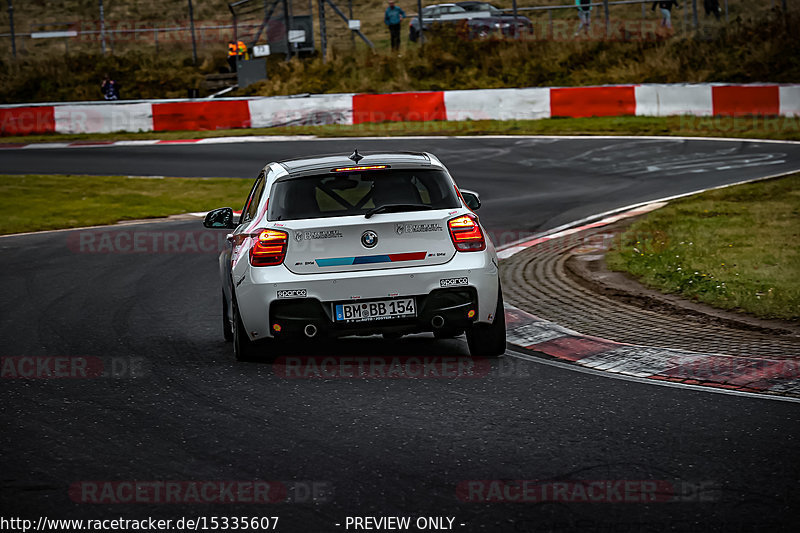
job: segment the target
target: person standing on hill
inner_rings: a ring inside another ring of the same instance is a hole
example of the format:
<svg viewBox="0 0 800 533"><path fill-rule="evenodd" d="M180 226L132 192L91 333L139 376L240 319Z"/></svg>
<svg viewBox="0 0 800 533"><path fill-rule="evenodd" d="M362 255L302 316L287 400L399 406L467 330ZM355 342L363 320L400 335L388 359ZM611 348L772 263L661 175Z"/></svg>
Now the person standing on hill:
<svg viewBox="0 0 800 533"><path fill-rule="evenodd" d="M662 15L662 19L661 26L672 30L671 17L671 11L672 7L679 7L676 0L662 0L660 1L653 2L652 8L653 12L657 6L659 7Z"/></svg>
<svg viewBox="0 0 800 533"><path fill-rule="evenodd" d="M237 59L238 53L237 44L231 39L228 44L228 54L227 59L229 66L229 70L231 73L235 73L237 69Z"/></svg>
<svg viewBox="0 0 800 533"><path fill-rule="evenodd" d="M593 0L574 0L577 7L579 16L579 25L574 35L577 37L582 29L588 36L590 32L590 15L592 7L591 4Z"/></svg>
<svg viewBox="0 0 800 533"><path fill-rule="evenodd" d="M120 96L119 90L119 86L115 80L111 78L108 74L105 74L101 86L101 91L103 95L105 100L118 100Z"/></svg>
<svg viewBox="0 0 800 533"><path fill-rule="evenodd" d="M390 32L391 46L392 51L399 50L400 44L400 23L406 16L403 10L395 5L395 0L389 0L387 8L385 12L384 21L388 27Z"/></svg>
<svg viewBox="0 0 800 533"><path fill-rule="evenodd" d="M245 43L240 40L237 42L230 40L228 44L228 56L227 58L230 72L234 74L237 70L237 64L239 60L249 59L248 49Z"/></svg>

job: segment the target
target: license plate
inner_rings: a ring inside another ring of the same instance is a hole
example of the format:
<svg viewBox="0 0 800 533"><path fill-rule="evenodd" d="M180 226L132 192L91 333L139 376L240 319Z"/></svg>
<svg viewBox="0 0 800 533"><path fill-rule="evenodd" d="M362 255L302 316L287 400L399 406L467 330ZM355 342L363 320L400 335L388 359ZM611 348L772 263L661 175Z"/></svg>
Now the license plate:
<svg viewBox="0 0 800 533"><path fill-rule="evenodd" d="M400 299L366 302L337 304L335 307L336 321L343 322L353 322L389 319L403 317L411 317L416 316L416 309L413 297L407 299Z"/></svg>

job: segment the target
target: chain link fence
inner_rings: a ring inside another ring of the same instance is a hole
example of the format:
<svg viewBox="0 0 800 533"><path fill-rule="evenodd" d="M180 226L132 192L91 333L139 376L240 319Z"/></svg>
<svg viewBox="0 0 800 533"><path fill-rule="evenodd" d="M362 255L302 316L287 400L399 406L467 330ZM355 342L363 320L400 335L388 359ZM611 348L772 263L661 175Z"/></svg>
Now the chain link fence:
<svg viewBox="0 0 800 533"><path fill-rule="evenodd" d="M389 34L383 22L384 1L380 0L251 0L231 4L247 4L235 21L227 0L178 0L127 2L116 0L79 1L7 0L5 17L0 19L0 54L8 60L18 56L79 52L101 52L117 54L135 49L156 54L179 53L190 57L226 54L228 40L243 38L249 44L271 44L274 52L285 52L289 29L283 24L288 10L292 21L303 17L303 31L314 49L337 47L343 49L375 44L380 49L388 48ZM547 40L648 38L660 32L662 17L659 9L652 0L592 0L587 31L583 31L575 3L569 0L502 0L491 3L509 14L530 19L534 31L520 38ZM671 32L682 34L697 32L708 37L738 17L750 17L774 9L794 9L796 0L684 0L671 11ZM403 25L404 33L417 10L416 0L404 0L397 3L406 10L407 18ZM348 19L358 19L362 39L357 39ZM325 23L325 33L319 31L321 20ZM708 5L717 5L718 9L708 10Z"/></svg>

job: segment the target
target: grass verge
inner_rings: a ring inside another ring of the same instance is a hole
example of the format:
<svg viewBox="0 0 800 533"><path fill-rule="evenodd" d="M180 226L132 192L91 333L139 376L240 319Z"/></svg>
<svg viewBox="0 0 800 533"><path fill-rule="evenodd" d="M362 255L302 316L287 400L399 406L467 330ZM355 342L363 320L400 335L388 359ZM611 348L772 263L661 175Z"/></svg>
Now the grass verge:
<svg viewBox="0 0 800 533"><path fill-rule="evenodd" d="M0 143L21 143L153 139L178 140L230 136L268 135L273 136L296 135L311 135L319 137L341 137L372 136L383 137L424 135L431 136L476 135L640 135L753 138L781 140L800 140L800 117L697 117L693 116L649 117L626 116L622 117L557 118L534 120L515 120L400 122L348 125L301 126L205 131L185 131L93 134L58 134L0 137Z"/></svg>
<svg viewBox="0 0 800 533"><path fill-rule="evenodd" d="M240 207L252 184L251 179L211 178L143 178L108 176L84 176L74 175L62 176L34 175L16 176L0 175L0 208L5 215L0 223L0 234L110 224L123 220L153 218L194 211L201 211L223 206Z"/></svg>
<svg viewBox="0 0 800 533"><path fill-rule="evenodd" d="M609 269L630 273L646 285L664 292L673 293L720 308L749 313L762 318L800 320L800 202L800 173L791 176L707 192L674 202L634 223L606 256Z"/></svg>

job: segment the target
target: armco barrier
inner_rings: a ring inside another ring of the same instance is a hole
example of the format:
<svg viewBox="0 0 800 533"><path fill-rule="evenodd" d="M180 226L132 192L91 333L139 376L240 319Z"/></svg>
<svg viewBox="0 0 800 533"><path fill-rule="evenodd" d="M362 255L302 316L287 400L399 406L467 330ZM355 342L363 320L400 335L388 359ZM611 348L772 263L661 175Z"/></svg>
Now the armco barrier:
<svg viewBox="0 0 800 533"><path fill-rule="evenodd" d="M251 128L251 122L248 102L244 100L212 100L208 101L198 101L167 103L157 103L152 105L153 130L158 131L191 130L212 130L238 128Z"/></svg>
<svg viewBox="0 0 800 533"><path fill-rule="evenodd" d="M780 110L779 95L779 88L775 86L753 86L747 87L725 86L714 86L712 90L712 98L714 110L714 115L740 116L745 115L778 115Z"/></svg>
<svg viewBox="0 0 800 533"><path fill-rule="evenodd" d="M155 106L149 103L120 103L111 105L94 105L90 104L78 105L63 105L53 106L55 122L55 131L61 133L109 133L119 131L153 131L153 110Z"/></svg>
<svg viewBox="0 0 800 533"><path fill-rule="evenodd" d="M219 129L269 127L289 125L352 124L400 121L433 121L536 119L554 117L625 116L666 116L683 115L706 116L800 116L800 85L656 84L563 88L536 88L445 91L381 94L341 94L261 98L117 102L90 102L47 104L0 105L0 135L22 135L44 133L104 133L120 131L215 130Z"/></svg>
<svg viewBox="0 0 800 533"><path fill-rule="evenodd" d="M330 95L316 95L305 97L280 97L252 99L248 101L251 123L251 127L256 128L301 125L339 124L353 124L353 94L332 94Z"/></svg>
<svg viewBox="0 0 800 533"><path fill-rule="evenodd" d="M42 133L51 133L56 131L55 127L54 110L53 106L27 106L23 107L0 108L0 135L24 135Z"/></svg>
<svg viewBox="0 0 800 533"><path fill-rule="evenodd" d="M550 88L528 88L526 89L497 89L448 91L444 92L444 102L448 120L526 120L546 118L550 118Z"/></svg>
<svg viewBox="0 0 800 533"><path fill-rule="evenodd" d="M634 86L613 86L607 87L556 88L550 90L550 115L554 117L566 117L619 116L634 115L636 110L636 98Z"/></svg>
<svg viewBox="0 0 800 533"><path fill-rule="evenodd" d="M353 124L384 122L398 122L409 121L413 122L437 120L441 121L447 120L447 116L443 92L416 93L370 94L363 94L353 95Z"/></svg>
<svg viewBox="0 0 800 533"><path fill-rule="evenodd" d="M635 87L636 115L641 116L669 116L682 115L709 116L713 114L712 92L708 85L641 85Z"/></svg>

